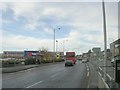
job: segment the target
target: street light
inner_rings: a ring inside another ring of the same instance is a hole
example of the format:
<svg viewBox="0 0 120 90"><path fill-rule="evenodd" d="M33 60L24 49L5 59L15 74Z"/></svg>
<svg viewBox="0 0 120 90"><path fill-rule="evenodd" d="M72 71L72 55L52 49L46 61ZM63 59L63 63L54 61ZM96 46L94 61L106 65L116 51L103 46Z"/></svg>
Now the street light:
<svg viewBox="0 0 120 90"><path fill-rule="evenodd" d="M58 40L56 40L56 53L58 50Z"/></svg>
<svg viewBox="0 0 120 90"><path fill-rule="evenodd" d="M53 54L54 52L53 59L53 63L55 59L55 30L60 30L60 28L56 29L54 29L53 32L54 33L53 38Z"/></svg>
<svg viewBox="0 0 120 90"><path fill-rule="evenodd" d="M106 26L106 22L105 9L104 0L103 0L102 4L103 10L103 23L104 35L104 53L105 51L104 60L104 66L106 66L107 54L107 39ZM104 68L104 72L106 73L106 68ZM104 77L106 81L106 76L104 76Z"/></svg>

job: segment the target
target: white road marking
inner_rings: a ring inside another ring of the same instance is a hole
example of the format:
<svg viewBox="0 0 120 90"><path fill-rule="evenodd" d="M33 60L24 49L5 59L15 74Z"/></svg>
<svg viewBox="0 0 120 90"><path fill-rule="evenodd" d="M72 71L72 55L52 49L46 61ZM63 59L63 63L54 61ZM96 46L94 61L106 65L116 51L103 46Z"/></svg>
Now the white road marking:
<svg viewBox="0 0 120 90"><path fill-rule="evenodd" d="M87 74L87 78L89 75L89 71Z"/></svg>
<svg viewBox="0 0 120 90"><path fill-rule="evenodd" d="M20 70L22 71L18 71L20 72L24 72L24 70Z"/></svg>
<svg viewBox="0 0 120 90"><path fill-rule="evenodd" d="M50 77L52 78L58 75L58 73L57 73L53 75Z"/></svg>
<svg viewBox="0 0 120 90"><path fill-rule="evenodd" d="M29 68L29 69L18 71L20 72L24 72L29 71L35 69L33 68Z"/></svg>
<svg viewBox="0 0 120 90"><path fill-rule="evenodd" d="M89 71L89 68L87 64L87 71Z"/></svg>
<svg viewBox="0 0 120 90"><path fill-rule="evenodd" d="M89 66L87 64L87 77L89 77Z"/></svg>
<svg viewBox="0 0 120 90"><path fill-rule="evenodd" d="M29 71L35 68L30 68L24 71Z"/></svg>
<svg viewBox="0 0 120 90"><path fill-rule="evenodd" d="M88 86L87 88L89 88L89 83Z"/></svg>
<svg viewBox="0 0 120 90"><path fill-rule="evenodd" d="M88 85L87 88L91 87L90 86L90 81L91 79L89 66L87 64L87 68L88 74L87 72L87 77L89 77Z"/></svg>
<svg viewBox="0 0 120 90"><path fill-rule="evenodd" d="M38 84L43 82L44 81L40 81L38 82L33 84L25 88L29 88L34 86Z"/></svg>
<svg viewBox="0 0 120 90"><path fill-rule="evenodd" d="M87 68L87 71L89 71L89 68Z"/></svg>

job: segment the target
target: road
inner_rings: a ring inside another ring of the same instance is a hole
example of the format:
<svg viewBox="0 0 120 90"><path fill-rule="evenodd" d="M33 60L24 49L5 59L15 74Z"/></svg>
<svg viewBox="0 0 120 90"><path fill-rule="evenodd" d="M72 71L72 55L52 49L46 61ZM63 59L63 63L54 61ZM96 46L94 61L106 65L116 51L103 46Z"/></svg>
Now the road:
<svg viewBox="0 0 120 90"><path fill-rule="evenodd" d="M76 65L67 67L64 66L64 62L57 63L53 64L49 64L47 65L34 68L23 71L12 73L3 74L2 77L2 88L89 88L93 77L95 80L94 74L95 76L95 72L93 73L94 68L93 68L92 64L88 63L82 63L79 61L77 61Z"/></svg>

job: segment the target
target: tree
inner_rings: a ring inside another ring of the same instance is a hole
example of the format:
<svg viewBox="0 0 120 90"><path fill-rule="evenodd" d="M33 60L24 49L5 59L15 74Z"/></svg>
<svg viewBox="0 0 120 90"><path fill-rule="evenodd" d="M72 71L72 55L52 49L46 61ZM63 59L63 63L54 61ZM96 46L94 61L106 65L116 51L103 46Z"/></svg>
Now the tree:
<svg viewBox="0 0 120 90"><path fill-rule="evenodd" d="M43 48L39 48L38 51L41 52L48 52L48 48L42 47Z"/></svg>
<svg viewBox="0 0 120 90"><path fill-rule="evenodd" d="M38 54L37 61L44 62L50 62L51 60L51 56L53 56L49 53L47 48L43 47L38 49L39 53Z"/></svg>
<svg viewBox="0 0 120 90"><path fill-rule="evenodd" d="M88 53L92 53L91 49L90 51L89 49Z"/></svg>

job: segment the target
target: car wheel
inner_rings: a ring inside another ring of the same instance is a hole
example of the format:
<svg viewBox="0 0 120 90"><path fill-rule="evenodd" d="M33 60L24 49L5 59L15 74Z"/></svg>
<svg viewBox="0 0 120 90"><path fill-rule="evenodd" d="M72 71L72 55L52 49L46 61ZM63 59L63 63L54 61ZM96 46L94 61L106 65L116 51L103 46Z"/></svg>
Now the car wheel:
<svg viewBox="0 0 120 90"><path fill-rule="evenodd" d="M71 66L75 65L73 64L72 62Z"/></svg>
<svg viewBox="0 0 120 90"><path fill-rule="evenodd" d="M65 68L67 66L65 63Z"/></svg>

